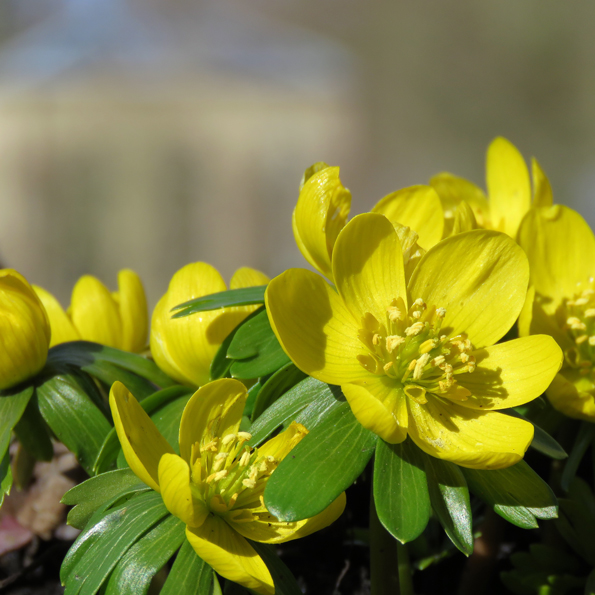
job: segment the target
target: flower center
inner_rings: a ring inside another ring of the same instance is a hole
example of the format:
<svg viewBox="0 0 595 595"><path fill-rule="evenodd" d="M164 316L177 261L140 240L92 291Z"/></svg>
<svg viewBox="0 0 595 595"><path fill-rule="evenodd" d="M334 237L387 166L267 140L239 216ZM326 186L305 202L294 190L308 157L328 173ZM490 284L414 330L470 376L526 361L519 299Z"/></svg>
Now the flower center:
<svg viewBox="0 0 595 595"><path fill-rule="evenodd" d="M273 456L260 456L258 450L246 444L252 437L248 432L239 432L221 437L209 435L193 445L191 451L191 489L194 497L203 501L212 512L220 514L233 511L231 518L237 522L247 522L255 519L249 509L264 506L262 495L266 482L279 463Z"/></svg>
<svg viewBox="0 0 595 595"><path fill-rule="evenodd" d="M590 286L570 299L564 300L560 313L561 325L573 342L573 346L564 351L565 360L568 365L579 370L580 374L586 376L593 373L593 362L595 358L595 291L592 280Z"/></svg>
<svg viewBox="0 0 595 595"><path fill-rule="evenodd" d="M396 298L387 309L385 320L380 322L369 311L362 319L362 327L359 332L359 338L366 348L366 353L358 356L358 360L365 369L376 375L386 375L402 387L406 395L422 405L427 402L426 393L434 393L455 400L466 400L471 392L456 383L456 375L473 372L476 366L472 344L463 334L449 339L439 333L446 313L444 308L428 307L422 299L417 299L407 311L402 298Z"/></svg>

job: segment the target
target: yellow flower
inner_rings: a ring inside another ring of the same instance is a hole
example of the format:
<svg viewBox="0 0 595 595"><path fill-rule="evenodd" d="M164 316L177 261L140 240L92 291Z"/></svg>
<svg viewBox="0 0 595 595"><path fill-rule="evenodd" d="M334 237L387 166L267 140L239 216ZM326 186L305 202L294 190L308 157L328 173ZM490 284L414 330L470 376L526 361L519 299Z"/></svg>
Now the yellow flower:
<svg viewBox="0 0 595 595"><path fill-rule="evenodd" d="M178 271L171 279L168 290L160 300L153 313L150 337L151 353L159 367L172 378L186 385L197 387L208 382L211 362L222 342L236 326L259 306L236 307L203 312L186 317L172 318L172 308L192 299L227 290L225 282L216 269L208 264L200 262L189 264ZM239 268L233 276L230 283L231 289L268 284L269 278L261 272L248 268Z"/></svg>
<svg viewBox="0 0 595 595"><path fill-rule="evenodd" d="M135 272L125 269L118 273L118 291L112 293L96 277L85 275L79 279L73 288L70 307L65 311L53 295L41 287L34 287L48 314L52 331L51 346L70 341L85 340L131 352L140 352L145 348L148 330L148 314L145 294L141 280Z"/></svg>
<svg viewBox="0 0 595 595"><path fill-rule="evenodd" d="M524 336L537 333L545 333L553 336L564 352L564 365L546 393L553 406L568 416L595 422L595 236L582 217L572 209L559 205L532 210L524 219L519 231L519 242L526 252L530 262L532 286L519 320L519 333Z"/></svg>
<svg viewBox="0 0 595 595"><path fill-rule="evenodd" d="M0 354L0 390L8 389L33 376L41 370L46 362L50 337L50 326L46 312L41 302L25 278L13 269L2 269L0 273L0 339L2 347Z"/></svg>
<svg viewBox="0 0 595 595"><path fill-rule="evenodd" d="M110 403L115 425L127 462L138 477L150 487L160 493L168 510L186 524L186 536L198 555L222 576L264 595L273 594L275 589L272 578L264 562L247 540L268 543L280 543L308 535L327 526L339 517L345 506L344 493L321 513L312 518L290 523L280 522L264 507L263 494L266 483L278 464L308 431L302 426L293 422L288 429L258 448L249 448L250 433L238 431L247 395L245 386L234 379L221 379L203 386L189 400L182 415L179 433L180 457L176 454L132 395L121 383L115 382L110 393Z"/></svg>
<svg viewBox="0 0 595 595"><path fill-rule="evenodd" d="M355 217L338 236L333 253L332 268L336 291L314 272L292 268L270 282L265 297L271 324L286 353L302 371L326 383L340 385L358 421L389 443L399 443L408 436L428 454L466 467L484 469L504 468L519 461L533 438L532 424L495 411L526 403L542 393L560 368L562 353L550 336L533 336L493 345L512 327L524 303L529 275L528 262L521 248L504 234L485 230L470 231L445 239L424 254L407 284L402 264L401 247L393 225L381 214L365 214Z"/></svg>
<svg viewBox="0 0 595 595"><path fill-rule="evenodd" d="M351 204L351 193L341 185L338 167L331 167L324 163L317 163L305 172L300 189L300 194L294 211L292 224L295 240L302 254L311 265L328 278L332 280L332 253L338 235L347 222ZM386 215L394 224L402 235L412 235L408 228L414 232L411 243L416 245L413 251L430 248L442 238L444 221L440 200L434 189L428 186L413 186L392 193L380 200L371 211Z"/></svg>
<svg viewBox="0 0 595 595"><path fill-rule="evenodd" d="M481 189L471 182L448 173L441 173L432 178L430 182L439 195L444 208L446 235L452 227L459 205L464 201L471 206L479 226L488 229L492 229L503 232L515 239L522 219L532 206L538 207L551 205L553 201L550 183L536 159L532 158L533 190L533 203L531 199L531 186L528 169L522 156L513 144L501 137L496 137L488 147L486 163L486 179L489 201Z"/></svg>

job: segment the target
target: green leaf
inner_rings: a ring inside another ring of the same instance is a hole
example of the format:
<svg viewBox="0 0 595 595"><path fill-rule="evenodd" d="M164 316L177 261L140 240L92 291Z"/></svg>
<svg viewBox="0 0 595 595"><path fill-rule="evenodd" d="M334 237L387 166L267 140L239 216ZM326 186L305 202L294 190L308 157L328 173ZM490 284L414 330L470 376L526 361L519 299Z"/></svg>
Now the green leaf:
<svg viewBox="0 0 595 595"><path fill-rule="evenodd" d="M290 361L278 341L271 328L266 310L262 309L238 328L227 351L227 357L235 360L230 369L233 378L248 379L261 377L276 371Z"/></svg>
<svg viewBox="0 0 595 595"><path fill-rule="evenodd" d="M119 494L127 494L148 489L148 486L141 481L130 469L122 469L109 472L93 477L69 490L63 497L61 502L67 505L75 505L68 515L68 524L78 529L82 529L94 513L104 504Z"/></svg>
<svg viewBox="0 0 595 595"><path fill-rule="evenodd" d="M252 424L251 430L252 438L249 444L256 446L261 443L278 428L293 421L297 421L311 430L328 414L346 401L337 386L332 387L313 378L307 377L287 392L272 405Z"/></svg>
<svg viewBox="0 0 595 595"><path fill-rule="evenodd" d="M140 401L155 392L155 385L149 381L116 365L109 362L100 361L95 363L84 366L80 369L101 382L107 387L108 391L115 382L118 381L125 385L136 397Z"/></svg>
<svg viewBox="0 0 595 595"><path fill-rule="evenodd" d="M393 445L378 439L374 464L373 487L374 499L379 520L386 529L403 544L409 542L420 536L427 524L431 513L430 501L423 459L420 455L421 451L409 440Z"/></svg>
<svg viewBox="0 0 595 595"><path fill-rule="evenodd" d="M526 417L514 409L500 410L500 413L503 413L531 423L534 427L534 436L530 446L534 449L549 457L558 460L566 459L568 455L566 452L554 438L539 426L535 424L532 420Z"/></svg>
<svg viewBox="0 0 595 595"><path fill-rule="evenodd" d="M190 315L198 312L218 309L231 306L243 306L259 304L263 304L266 285L234 289L224 291L193 299L173 307L171 311L176 311L171 318L177 318Z"/></svg>
<svg viewBox="0 0 595 595"><path fill-rule="evenodd" d="M14 427L14 431L22 446L36 459L42 461L51 461L54 453L53 446L45 423L39 411L37 396L34 394L29 401L25 410L19 421Z"/></svg>
<svg viewBox="0 0 595 595"><path fill-rule="evenodd" d="M0 456L4 456L10 443L11 434L14 427L18 422L23 414L34 392L34 386L27 386L25 389L11 393L4 390L0 396Z"/></svg>
<svg viewBox="0 0 595 595"><path fill-rule="evenodd" d="M137 542L144 533L169 514L159 493L152 491L137 495L120 507L108 513L94 527L87 530L78 537L65 558L62 568L61 580L65 587L65 595L94 595L101 586L109 574L129 548Z"/></svg>
<svg viewBox="0 0 595 595"><path fill-rule="evenodd" d="M461 468L471 491L489 505L493 507L495 512L513 524L522 528L529 529L538 527L537 519L549 519L556 518L558 508L556 498L550 488L529 466L524 460L506 469L494 470L480 470Z"/></svg>
<svg viewBox="0 0 595 595"><path fill-rule="evenodd" d="M82 389L75 376L65 374L51 377L36 388L41 415L60 441L64 443L69 450L74 453L85 470L91 475L93 466L103 442L112 427L105 417Z"/></svg>
<svg viewBox="0 0 595 595"><path fill-rule="evenodd" d="M185 540L185 524L177 518L170 515L152 529L131 547L120 560L109 578L105 592L106 595L138 595L147 593L153 577L161 569L180 547Z"/></svg>
<svg viewBox="0 0 595 595"><path fill-rule="evenodd" d="M264 384L259 392L255 402L251 420L255 420L280 397L299 382L308 376L296 367L293 363L288 363L272 375Z"/></svg>
<svg viewBox="0 0 595 595"><path fill-rule="evenodd" d="M56 345L49 350L47 362L67 364L75 366L85 370L87 366L101 362L105 362L113 364L124 370L131 372L163 388L177 384L163 372L158 367L153 361L139 355L98 344L86 341L76 341Z"/></svg>
<svg viewBox="0 0 595 595"><path fill-rule="evenodd" d="M582 421L578 433L568 460L565 465L562 473L561 486L564 491L568 492L571 483L576 474L577 470L586 451L595 438L595 424L590 422Z"/></svg>
<svg viewBox="0 0 595 595"><path fill-rule="evenodd" d="M1 508L5 495L9 495L12 485L12 474L10 464L10 455L7 449L0 461L0 506Z"/></svg>
<svg viewBox="0 0 595 595"><path fill-rule="evenodd" d="M213 571L209 565L200 558L196 554L189 542L185 539L180 550L177 555L171 570L161 591L160 595L209 595L213 593L214 577Z"/></svg>
<svg viewBox="0 0 595 595"><path fill-rule="evenodd" d="M150 396L140 401L141 407L150 415L160 408L182 396L191 394L193 389L183 386L176 385L172 387L155 392ZM97 459L94 464L94 472L97 474L107 471L115 464L121 448L115 428L112 429L106 437L100 449Z"/></svg>
<svg viewBox="0 0 595 595"><path fill-rule="evenodd" d="M269 511L282 521L296 521L311 517L321 512L337 498L361 473L374 452L377 436L365 428L357 421L347 403L342 403L312 430L281 462L268 481L264 494L265 505Z"/></svg>
<svg viewBox="0 0 595 595"><path fill-rule="evenodd" d="M275 595L302 595L302 591L298 585L292 573L276 554L275 547L270 545L256 542L248 540L250 544L262 558L266 565L270 573L274 583L275 589Z"/></svg>
<svg viewBox="0 0 595 595"><path fill-rule="evenodd" d="M450 462L425 455L425 467L427 475L428 488L432 507L437 516L440 523L450 539L459 550L468 556L473 553L472 512L470 504L469 491L463 474L460 467Z"/></svg>

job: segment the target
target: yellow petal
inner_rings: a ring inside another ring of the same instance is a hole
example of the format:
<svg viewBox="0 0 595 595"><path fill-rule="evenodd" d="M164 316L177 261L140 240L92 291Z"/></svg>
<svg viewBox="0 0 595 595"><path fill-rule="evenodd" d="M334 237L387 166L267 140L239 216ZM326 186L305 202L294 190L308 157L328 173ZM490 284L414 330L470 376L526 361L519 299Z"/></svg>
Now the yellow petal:
<svg viewBox="0 0 595 595"><path fill-rule="evenodd" d="M158 472L159 484L163 501L168 511L192 528L201 526L209 512L203 501L193 498L190 483L190 469L187 463L180 456L173 454L164 454L159 461Z"/></svg>
<svg viewBox="0 0 595 595"><path fill-rule="evenodd" d="M399 190L388 195L379 201L373 208L372 212L383 214L390 220L409 227L419 234L419 245L427 250L442 239L444 227L444 218L443 211L439 196L431 186L418 185Z"/></svg>
<svg viewBox="0 0 595 595"><path fill-rule="evenodd" d="M258 451L260 456L264 457L271 456L279 461L283 460L296 445L308 434L308 430L302 425L294 421L289 426L286 430L282 432L259 447Z"/></svg>
<svg viewBox="0 0 595 595"><path fill-rule="evenodd" d="M49 319L51 330L51 338L50 347L66 342L80 340L81 338L79 334L74 327L70 319L56 298L49 292L42 288L37 286L32 286L38 296L46 311Z"/></svg>
<svg viewBox="0 0 595 595"><path fill-rule="evenodd" d="M78 280L73 289L69 314L74 325L82 339L99 343L111 347L119 348L122 335L122 323L119 308L111 293L99 280L92 276L86 275Z"/></svg>
<svg viewBox="0 0 595 595"><path fill-rule="evenodd" d="M166 294L159 301L153 313L150 340L151 352L156 362L166 373L179 382L192 386L199 386L208 382L211 362L221 343L232 329L224 325L218 325L218 318L222 315L222 311L207 311L179 318L172 318L171 308L189 300L225 290L226 286L220 274L211 265L200 262L186 265L173 276Z"/></svg>
<svg viewBox="0 0 595 595"><path fill-rule="evenodd" d="M595 398L593 394L595 387L592 382L584 377L582 377L573 370L565 369L563 373L557 374L554 380L545 393L555 409L572 418L581 419L591 422L595 422Z"/></svg>
<svg viewBox="0 0 595 595"><path fill-rule="evenodd" d="M507 233L511 238L516 238L517 231L522 219L531 206L531 192L528 168L521 154L511 142L499 136L490 145L488 149L486 167L486 179L489 198L492 228Z"/></svg>
<svg viewBox="0 0 595 595"><path fill-rule="evenodd" d="M207 517L204 523L198 528L187 527L186 536L198 556L213 568L219 575L263 595L272 595L275 591L273 580L268 569L262 559L248 542L231 528L219 517L211 515Z"/></svg>
<svg viewBox="0 0 595 595"><path fill-rule="evenodd" d="M309 263L327 277L331 278L331 257L335 241L340 231L345 224L349 213L351 202L351 193L340 183L338 167L328 167L314 174L306 181L301 190L293 215L293 229L296 242L303 255Z"/></svg>
<svg viewBox="0 0 595 595"><path fill-rule="evenodd" d="M553 205L553 195L551 186L549 180L537 160L533 157L532 162L532 172L534 189L533 206L536 207L545 207Z"/></svg>
<svg viewBox="0 0 595 595"><path fill-rule="evenodd" d="M531 268L531 281L537 293L550 299L543 303L544 310L549 314L553 313L563 298L572 298L579 290L578 284L587 284L593 273L593 264L595 260L595 238L587 223L576 211L561 205L530 210L523 221L519 233L518 241L527 254Z"/></svg>
<svg viewBox="0 0 595 595"><path fill-rule="evenodd" d="M267 285L270 280L268 276L258 270L247 267L243 267L236 270L230 281L230 289L235 289L258 286Z"/></svg>
<svg viewBox="0 0 595 595"><path fill-rule="evenodd" d="M175 454L173 450L167 441L160 433L153 422L134 397L123 384L117 381L111 387L109 401L116 430L119 439L127 462L131 469L143 482L156 491L160 493L158 470L160 458L167 453Z"/></svg>
<svg viewBox="0 0 595 595"><path fill-rule="evenodd" d="M290 269L272 280L265 293L266 306L272 328L285 351L299 369L321 381L333 384L340 384L364 377L368 374L357 360L357 356L363 352L363 347L358 338L359 324L343 303L340 297L319 275L303 269Z"/></svg>
<svg viewBox="0 0 595 595"><path fill-rule="evenodd" d="M299 190L301 191L306 182L314 175L326 168L330 167L326 162L317 162L305 170L299 185Z"/></svg>
<svg viewBox="0 0 595 595"><path fill-rule="evenodd" d="M208 383L195 392L186 405L181 419L179 434L180 455L186 461L190 461L191 447L195 442L199 442L208 431L210 435L223 437L238 431L247 395L247 390L243 383L233 379L225 378Z"/></svg>
<svg viewBox="0 0 595 595"><path fill-rule="evenodd" d="M50 339L50 324L44 308L39 298L24 277L12 269L2 269L0 275L0 391L9 388L37 374L45 365Z"/></svg>
<svg viewBox="0 0 595 595"><path fill-rule="evenodd" d="M264 508L257 510L250 510L257 519L251 522L236 523L228 521L231 527L246 538L263 543L282 543L307 536L330 525L343 513L346 502L346 497L343 491L329 506L316 516L296 522L281 522Z"/></svg>
<svg viewBox="0 0 595 595"><path fill-rule="evenodd" d="M518 323L519 334L521 337L540 334L548 335L552 336L558 345L565 351L575 346L574 341L569 336L567 332L561 329L556 319L555 315L548 315L539 300L535 299L535 289L532 285L528 291L526 300L520 315Z"/></svg>
<svg viewBox="0 0 595 595"><path fill-rule="evenodd" d="M475 230L446 238L423 257L415 270L409 283L410 299L422 298L428 305L447 309L443 327L448 336L455 336L461 333L466 333L476 349L493 344L511 328L523 306L527 290L529 273L527 259L522 249L506 235L489 230Z"/></svg>
<svg viewBox="0 0 595 595"><path fill-rule="evenodd" d="M141 279L136 273L125 268L118 273L118 296L122 325L122 336L120 342L120 349L133 352L141 352L146 346L148 327L148 312L146 298Z"/></svg>
<svg viewBox="0 0 595 595"><path fill-rule="evenodd" d="M473 395L466 400L458 403L462 406L482 410L509 408L521 405L541 395L547 388L562 365L563 355L561 349L551 337L543 335L534 335L498 344L473 353L477 362L477 368L473 373L457 375L457 379L460 385L468 389Z"/></svg>
<svg viewBox="0 0 595 595"><path fill-rule="evenodd" d="M508 467L521 460L532 440L534 431L532 424L510 416L491 411L482 412L463 407L450 401L431 396L425 405L420 405L411 399L407 399L411 415L409 429L409 434L417 446L431 456L450 461L464 467L480 469L499 469Z"/></svg>
<svg viewBox="0 0 595 595"><path fill-rule="evenodd" d="M401 247L397 234L389 220L384 215L368 213L357 216L348 223L338 237L333 256L333 272L338 292L356 320L370 312L380 323L386 320L387 310L396 298L401 297L407 305L407 295Z"/></svg>
<svg viewBox="0 0 595 595"><path fill-rule="evenodd" d="M472 209L467 202L461 201L456 211L453 224L452 235L465 232L466 231L470 231L478 228L478 226Z"/></svg>
<svg viewBox="0 0 595 595"><path fill-rule="evenodd" d="M451 234L457 210L462 201L470 205L473 211L479 227L489 228L489 204L483 191L477 186L471 182L463 178L458 177L446 172L443 172L433 177L430 181L430 185L435 189L439 196L443 207L445 219L445 226L444 235L445 237Z"/></svg>
<svg viewBox="0 0 595 595"><path fill-rule="evenodd" d="M394 386L394 381L387 378L370 375L368 380L341 385L341 389L347 400L356 419L365 427L379 436L388 443L395 444L403 441L407 438L408 420L408 414L406 404L407 399L402 390Z"/></svg>

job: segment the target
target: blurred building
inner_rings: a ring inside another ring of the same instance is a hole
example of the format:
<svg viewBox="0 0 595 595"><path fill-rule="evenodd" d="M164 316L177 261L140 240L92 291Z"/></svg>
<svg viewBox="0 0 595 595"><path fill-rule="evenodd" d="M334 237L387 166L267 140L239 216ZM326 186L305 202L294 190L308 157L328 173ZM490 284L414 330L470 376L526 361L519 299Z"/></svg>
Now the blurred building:
<svg viewBox="0 0 595 595"><path fill-rule="evenodd" d="M148 4L111 0L74 0L56 5L50 14L4 43L0 56L0 253L5 265L17 268L32 281L54 291L66 304L75 278L90 271L113 285L118 268L132 267L142 275L153 304L164 291L173 272L188 262L204 259L219 268L227 279L239 265L257 266L272 275L295 263L297 251L291 238L291 216L302 171L314 161L325 159L353 166L360 141L354 96L353 73L349 51L321 36L216 2L201 3L190 19L187 12L164 15Z"/></svg>

